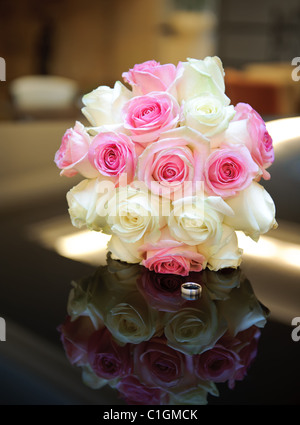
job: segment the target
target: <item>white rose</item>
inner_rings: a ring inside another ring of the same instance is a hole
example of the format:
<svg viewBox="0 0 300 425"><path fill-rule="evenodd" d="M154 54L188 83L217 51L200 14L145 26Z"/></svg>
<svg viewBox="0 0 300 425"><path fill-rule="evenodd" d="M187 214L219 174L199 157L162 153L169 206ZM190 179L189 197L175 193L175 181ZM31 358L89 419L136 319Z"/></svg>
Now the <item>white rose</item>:
<svg viewBox="0 0 300 425"><path fill-rule="evenodd" d="M210 93L204 93L199 96L194 97L185 102L184 101L182 124L193 128L208 137L210 137L227 129L229 122L233 119L235 112L233 105L227 106L224 104L220 98Z"/></svg>
<svg viewBox="0 0 300 425"><path fill-rule="evenodd" d="M82 112L91 124L93 127L108 126L122 123L121 111L125 103L132 97L132 93L120 81L116 81L113 89L107 86L101 86L89 93L83 96L82 101L85 106L82 108Z"/></svg>
<svg viewBox="0 0 300 425"><path fill-rule="evenodd" d="M82 380L85 385L93 389L93 390L102 388L103 387L109 383L109 380L107 380L96 375L92 368L89 364L82 366Z"/></svg>
<svg viewBox="0 0 300 425"><path fill-rule="evenodd" d="M208 269L204 270L202 275L203 281L210 295L211 299L216 300L225 300L229 298L231 293L234 288L239 286L241 282L241 268L234 269L232 268L225 271L220 271L217 273Z"/></svg>
<svg viewBox="0 0 300 425"><path fill-rule="evenodd" d="M109 276L108 281L109 279L109 285L110 289L116 291L116 290L120 291L129 288L136 288L136 283L142 272L141 266L137 264L130 264L118 261L112 259L111 255L107 255L107 271L110 273L105 276Z"/></svg>
<svg viewBox="0 0 300 425"><path fill-rule="evenodd" d="M121 344L131 343L136 344L149 340L155 333L157 329L157 325L158 311L150 308L140 293L136 289L136 291L128 293L120 302L113 305L110 304L109 307L105 313L104 322L108 329L116 340Z"/></svg>
<svg viewBox="0 0 300 425"><path fill-rule="evenodd" d="M134 243L127 243L122 240L116 235L113 235L108 243L108 249L111 253L111 257L113 260L117 260L132 264L136 264L142 261L141 253L140 255L139 248L143 245L143 240L138 241Z"/></svg>
<svg viewBox="0 0 300 425"><path fill-rule="evenodd" d="M251 148L252 143L248 129L247 124L247 119L243 119L245 120L231 121L225 131L221 133L216 134L211 138L210 143L212 149L218 148L223 144L232 144L245 145L249 148Z"/></svg>
<svg viewBox="0 0 300 425"><path fill-rule="evenodd" d="M99 231L103 230L106 226L105 214L99 215L97 212L97 206L102 206L101 210L103 210L105 204L114 192L114 184L108 180L103 180L102 177L92 179L85 179L71 189L67 194L68 209L73 226L80 228L84 226L92 230Z"/></svg>
<svg viewBox="0 0 300 425"><path fill-rule="evenodd" d="M197 386L193 387L187 384L183 391L176 388L172 388L172 392L169 393L169 405L208 405L207 397L208 393L214 396L219 396L219 392L214 382L212 381L203 381L198 378Z"/></svg>
<svg viewBox="0 0 300 425"><path fill-rule="evenodd" d="M268 314L268 310L261 304L254 294L253 289L249 281L244 277L240 284L240 286L235 288L230 294L229 298L226 300L218 303L218 309L222 317L224 317L227 323L228 329L231 335L235 335L249 328L254 325L261 328L265 326Z"/></svg>
<svg viewBox="0 0 300 425"><path fill-rule="evenodd" d="M173 209L168 220L168 225L171 233L174 238L189 245L198 245L210 239L212 244L218 244L221 240L223 228L222 224L224 215L231 215L234 213L231 209L221 197L213 196L205 198L198 196L181 198L173 202Z"/></svg>
<svg viewBox="0 0 300 425"><path fill-rule="evenodd" d="M90 276L81 279L77 281L72 281L72 288L69 294L67 306L67 311L70 316L72 321L84 316L88 317L94 326L95 330L100 329L104 326L101 315L97 307L95 309L95 293L97 293L97 285L95 285L94 276Z"/></svg>
<svg viewBox="0 0 300 425"><path fill-rule="evenodd" d="M207 57L203 60L200 60L188 58L186 62L182 63L183 70L182 70L177 82L177 88L178 98L180 102L205 93L211 93L220 99L224 105L230 105L230 100L225 94L224 71L221 60L217 57Z"/></svg>
<svg viewBox="0 0 300 425"><path fill-rule="evenodd" d="M208 393L207 392L204 388L198 387L194 387L196 388L189 388L181 393L174 392L169 394L170 399L169 404L172 405L195 405L199 406L202 405L206 405L208 404L207 397Z"/></svg>
<svg viewBox="0 0 300 425"><path fill-rule="evenodd" d="M164 332L167 339L167 344L171 347L185 354L192 355L199 354L213 347L218 339L226 332L225 321L220 319L215 303L211 299L204 286L203 288L201 298L193 303L193 306L184 307L174 314L171 314L164 327Z"/></svg>
<svg viewBox="0 0 300 425"><path fill-rule="evenodd" d="M223 224L223 228L221 241L217 244L205 243L197 246L198 252L205 256L207 260L207 267L211 270L216 271L220 270L224 268L237 268L240 264L242 259L242 255L243 251L238 247L238 241L237 236L233 228Z"/></svg>
<svg viewBox="0 0 300 425"><path fill-rule="evenodd" d="M78 281L72 281L72 285L73 287L70 292L68 298L67 309L68 315L70 315L73 321L82 316L90 316L89 301L90 303L89 291L87 291L89 284L88 279L82 279ZM93 324L96 330L98 328L97 323L93 319L93 317L90 317Z"/></svg>
<svg viewBox="0 0 300 425"><path fill-rule="evenodd" d="M166 219L161 213L161 203L159 197L145 190L129 186L118 188L115 194L108 203L108 211L107 222L112 232L126 242L134 243L145 237L145 240L154 242L158 240L160 236L160 230L165 224Z"/></svg>
<svg viewBox="0 0 300 425"><path fill-rule="evenodd" d="M224 218L224 222L238 231L243 231L246 235L251 237L254 241L258 241L260 235L266 233L271 229L277 227L277 223L275 219L275 205L270 195L261 185L254 181L248 188L241 192L235 197L227 200L227 204L231 207L235 214L236 215Z"/></svg>

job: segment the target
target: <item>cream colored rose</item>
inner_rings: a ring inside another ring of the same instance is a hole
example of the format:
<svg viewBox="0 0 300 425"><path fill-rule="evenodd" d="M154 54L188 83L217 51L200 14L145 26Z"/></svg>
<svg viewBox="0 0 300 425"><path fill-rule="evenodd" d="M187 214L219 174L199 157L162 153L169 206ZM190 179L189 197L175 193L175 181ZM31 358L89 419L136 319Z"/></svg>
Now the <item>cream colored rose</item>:
<svg viewBox="0 0 300 425"><path fill-rule="evenodd" d="M244 277L241 282L239 287L236 287L230 294L228 299L219 303L218 305L218 309L220 313L226 320L229 332L231 335L235 335L249 328L254 325L261 328L265 326L268 314L268 310L264 308L255 295L252 287L249 281Z"/></svg>
<svg viewBox="0 0 300 425"><path fill-rule="evenodd" d="M93 127L108 126L122 123L121 111L125 103L131 99L132 95L131 91L126 88L120 81L116 81L113 89L107 86L101 86L89 93L83 96L82 101L85 106L82 108L82 112L91 124Z"/></svg>
<svg viewBox="0 0 300 425"><path fill-rule="evenodd" d="M260 235L266 233L271 229L277 227L277 223L275 219L275 205L270 195L261 185L256 182L252 182L252 184L246 189L242 191L235 197L227 200L227 204L231 207L235 214L229 217L229 216L224 219L224 223L232 227L238 231L243 231L246 235L251 237L254 241L258 241Z"/></svg>
<svg viewBox="0 0 300 425"><path fill-rule="evenodd" d="M135 265L122 262L116 260L111 258L111 254L107 258L107 272L108 270L107 278L110 290L116 291L120 291L126 289L130 290L136 287L136 283L142 272L142 269L140 265L136 264Z"/></svg>
<svg viewBox="0 0 300 425"><path fill-rule="evenodd" d="M88 286L89 281L83 279L78 282L73 281L72 284L73 287L70 292L68 297L67 310L69 316L70 314L72 321L83 315L88 316L89 314L89 300L90 302L89 292L86 290ZM92 318L91 319L94 325L94 322ZM97 328L97 326L94 327Z"/></svg>
<svg viewBox="0 0 300 425"><path fill-rule="evenodd" d="M233 228L223 224L222 237L218 244L212 244L208 242L197 246L198 252L205 256L207 259L207 268L213 271L217 271L226 268L237 268L240 264L242 260L242 255L243 251L238 247L238 241L237 236Z"/></svg>
<svg viewBox="0 0 300 425"><path fill-rule="evenodd" d="M224 132L216 133L210 140L210 144L212 149L217 149L224 145L243 145L247 146L250 151L251 149L251 139L250 137L246 119L242 120L232 121L231 120Z"/></svg>
<svg viewBox="0 0 300 425"><path fill-rule="evenodd" d="M96 375L95 373L89 364L82 366L82 380L84 384L93 389L99 389L103 387L109 383L109 380L107 380Z"/></svg>
<svg viewBox="0 0 300 425"><path fill-rule="evenodd" d="M185 102L184 101L183 116L181 121L181 125L185 125L191 127L207 137L211 137L226 130L228 128L229 122L233 119L235 112L233 105L226 106L220 98L210 93L205 93L192 98Z"/></svg>
<svg viewBox="0 0 300 425"><path fill-rule="evenodd" d="M106 217L105 207L106 203L114 193L114 184L108 180L104 180L100 177L95 179L85 179L71 189L67 194L68 209L73 226L80 228L85 226L91 230L100 231L106 228L106 224L105 215Z"/></svg>
<svg viewBox="0 0 300 425"><path fill-rule="evenodd" d="M170 317L165 326L164 330L168 345L177 350L190 355L199 354L208 349L213 347L216 342L225 332L225 322L220 321L217 309L215 304L210 298L204 287L203 289L201 299L195 302L195 307L187 307L182 309Z"/></svg>
<svg viewBox="0 0 300 425"><path fill-rule="evenodd" d="M220 58L216 57L207 57L203 60L188 58L187 61L182 63L183 68L176 83L178 98L179 102L185 101L196 96L202 95L204 93L211 93L220 99L224 105L230 105L230 100L225 94L224 71Z"/></svg>
<svg viewBox="0 0 300 425"><path fill-rule="evenodd" d="M231 268L224 271L221 270L217 273L208 269L204 269L202 276L203 281L209 293L210 297L214 300L224 300L229 298L231 293L234 288L239 286L241 282L241 269L239 268L235 269Z"/></svg>
<svg viewBox="0 0 300 425"><path fill-rule="evenodd" d="M215 384L211 381L200 381L197 386L191 388L191 387L187 385L184 391L178 391L176 387L172 388L172 392L169 393L170 400L169 401L169 405L208 405L207 397L208 393L214 396L219 396L219 392Z"/></svg>
<svg viewBox="0 0 300 425"><path fill-rule="evenodd" d="M139 249L143 244L143 239L140 240L134 243L128 243L122 240L116 235L113 235L108 243L108 249L111 253L111 257L113 260L117 260L131 264L136 264L142 262L142 257L140 251L139 253Z"/></svg>
<svg viewBox="0 0 300 425"><path fill-rule="evenodd" d="M211 244L218 244L221 240L223 228L222 223L225 215L231 215L234 213L221 197L213 196L205 198L200 196L192 196L179 199L173 202L173 207L168 221L168 225L171 233L174 238L189 245L197 245L209 240Z"/></svg>
<svg viewBox="0 0 300 425"><path fill-rule="evenodd" d="M155 333L157 329L156 325L158 313L156 310L150 308L144 299L138 291L136 291L126 296L122 301L117 304L108 306L110 307L107 311L104 318L104 322L108 329L116 340L121 344L131 343L136 344L149 340Z"/></svg>
<svg viewBox="0 0 300 425"><path fill-rule="evenodd" d="M166 219L161 213L161 205L159 197L145 190L128 186L117 189L115 194L108 203L108 211L107 222L110 227L112 233L120 238L125 242L134 243L145 237L147 241L156 242L160 236L160 230L165 224Z"/></svg>
<svg viewBox="0 0 300 425"><path fill-rule="evenodd" d="M89 317L95 329L99 329L103 327L103 323L101 314L99 310L95 307L94 303L96 298L97 290L97 283L90 277L86 277L77 281L73 281L72 284L73 288L71 290L69 294L67 306L67 311L73 321L77 319L82 316L86 316Z"/></svg>

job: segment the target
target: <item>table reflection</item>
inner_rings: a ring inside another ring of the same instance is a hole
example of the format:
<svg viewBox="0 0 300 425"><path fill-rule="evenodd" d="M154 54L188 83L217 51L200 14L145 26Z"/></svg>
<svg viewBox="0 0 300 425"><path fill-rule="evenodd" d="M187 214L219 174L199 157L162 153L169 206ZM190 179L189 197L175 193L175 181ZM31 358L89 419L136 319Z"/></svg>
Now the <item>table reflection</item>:
<svg viewBox="0 0 300 425"><path fill-rule="evenodd" d="M234 389L236 382L244 379L257 354L258 341L268 316L268 309L261 304L254 294L251 284L241 269L231 269L215 272L206 270L193 273L186 277L153 273L141 266L122 263L108 257L106 266L99 267L92 275L73 281L67 304L67 316L58 328L66 355L71 364L81 369L84 383L95 390L108 386L115 389L118 396L128 404L155 405L169 404L206 405L209 396L222 396L218 388L218 383L226 383L230 389ZM201 298L187 301L181 294L181 285L186 282L195 282L202 286Z"/></svg>

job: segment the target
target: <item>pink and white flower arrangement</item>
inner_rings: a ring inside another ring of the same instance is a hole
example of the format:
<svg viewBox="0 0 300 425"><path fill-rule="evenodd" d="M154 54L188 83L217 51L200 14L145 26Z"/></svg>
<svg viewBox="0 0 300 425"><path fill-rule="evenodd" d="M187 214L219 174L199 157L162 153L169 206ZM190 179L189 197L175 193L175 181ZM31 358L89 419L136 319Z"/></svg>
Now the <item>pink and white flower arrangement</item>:
<svg viewBox="0 0 300 425"><path fill-rule="evenodd" d="M84 278L73 280L67 303L67 316L58 328L67 359L75 367L81 370L84 383L95 390L108 387L129 404L179 405L208 404L208 396L221 396L225 386L218 388L220 382L232 389L245 379L257 354L259 340L263 329L267 323L268 311L255 296L250 282L241 270L215 272L211 271L193 272L187 277L174 274L157 273L139 265L122 263L108 257L107 264ZM181 295L181 285L191 279L202 285L202 296L196 300L186 300Z"/></svg>
<svg viewBox="0 0 300 425"><path fill-rule="evenodd" d="M84 96L82 112L91 125L78 122L63 135L62 142L55 156L55 162L63 176L70 177L79 174L85 179L70 190L67 196L72 223L77 227L85 226L94 231L101 231L112 235L108 247L113 258L130 263L139 263L159 273L171 273L185 276L192 272L204 269L217 270L229 267L236 268L241 264L242 251L238 246L236 231L242 231L256 241L260 235L277 226L274 201L258 181L271 178L268 169L274 160L272 139L261 116L248 104L240 103L233 106L225 93L224 70L219 57L207 57L203 60L190 59L177 65L146 61L123 73L124 84L117 80L113 88L101 86Z"/></svg>

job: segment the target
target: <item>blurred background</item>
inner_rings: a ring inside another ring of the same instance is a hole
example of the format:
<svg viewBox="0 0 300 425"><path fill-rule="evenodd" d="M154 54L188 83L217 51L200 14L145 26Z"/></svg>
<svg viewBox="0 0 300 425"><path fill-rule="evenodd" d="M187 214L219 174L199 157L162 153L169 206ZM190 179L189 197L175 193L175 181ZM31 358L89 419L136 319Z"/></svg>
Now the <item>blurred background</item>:
<svg viewBox="0 0 300 425"><path fill-rule="evenodd" d="M0 0L0 69L0 223L1 245L0 316L17 323L20 328L7 321L7 343L1 344L0 371L4 377L0 400L28 402L66 400L56 389L64 386L60 379L67 379L60 346L56 357L44 340L58 341L56 327L65 313L70 280L91 272L89 260L99 263L99 249L90 238L95 232L83 234L72 226L67 211L66 192L81 179L60 177L53 159L66 129L74 126L75 120L85 122L80 110L82 95L101 85L113 86L116 80L121 80L121 74L141 62L153 59L162 63L176 63L190 57L199 59L215 55L221 57L225 70L226 92L233 104L246 101L261 114L266 121L275 145L275 161L270 170L272 180L262 182L275 201L279 228L261 239L261 244L248 246L243 268L254 287L256 295L271 311L271 317L285 325L280 335L277 328L269 327L271 340L263 347L272 354L267 362L261 362L257 375L272 377L270 386L253 384L252 395L259 394L258 387L275 402L280 396L282 401L299 395L299 373L297 347L290 337L291 317L300 316L300 196L300 83L296 66L300 63L300 0L151 0ZM44 375L52 382L57 379L53 390L42 391L38 380ZM33 344L24 329L34 330L44 341ZM28 372L21 373L16 364L32 369L37 379L28 378ZM57 357L63 365L61 369L50 363ZM70 380L68 390L76 388L79 382ZM38 345L43 347L41 354L37 349ZM28 389L28 382L36 386Z"/></svg>
<svg viewBox="0 0 300 425"><path fill-rule="evenodd" d="M300 108L300 82L292 80L292 58L300 56L300 5L298 0L254 0L250 2L235 0L145 0L89 0L85 2L77 0L24 0L20 1L0 0L0 55L6 62L5 81L0 81L0 140L2 152L0 166L0 208L11 207L25 199L34 199L46 194L64 193L70 182L66 179L60 179L52 160L65 129L74 125L74 119L84 120L80 111L82 95L101 85L113 86L114 82L121 79L121 74L138 63L152 59L165 63L175 63L188 57L201 58L210 55L218 55L222 59L226 74L226 90L234 105L240 100L250 103L265 119L298 115Z"/></svg>
<svg viewBox="0 0 300 425"><path fill-rule="evenodd" d="M0 166L0 202L2 208L12 207L21 201L56 193L64 193L71 183L66 179L60 179L52 160L65 129L74 125L75 118L84 121L80 111L82 95L101 85L113 86L114 82L121 79L121 74L138 63L152 59L165 63L175 63L188 57L201 58L210 55L218 55L222 59L226 74L226 90L234 105L239 101L249 102L265 119L300 115L300 82L292 80L292 58L300 56L300 5L298 0L254 0L250 1L228 0L125 0L89 0L85 2L77 0L24 0L20 1L0 0L0 55L6 62L5 81L0 81L0 140L2 152Z"/></svg>

